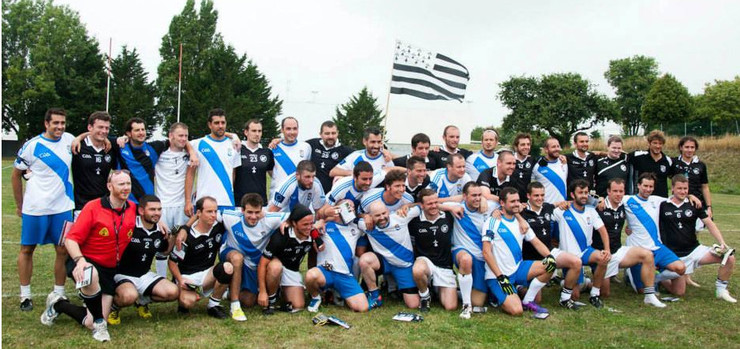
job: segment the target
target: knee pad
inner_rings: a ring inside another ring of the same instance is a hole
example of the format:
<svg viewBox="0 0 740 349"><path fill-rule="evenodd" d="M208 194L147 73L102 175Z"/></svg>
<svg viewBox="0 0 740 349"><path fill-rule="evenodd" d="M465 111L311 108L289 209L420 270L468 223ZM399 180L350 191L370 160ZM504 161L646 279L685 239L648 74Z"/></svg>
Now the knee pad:
<svg viewBox="0 0 740 349"><path fill-rule="evenodd" d="M221 263L216 264L213 269L213 274L215 278L219 283L228 285L231 282L232 278L232 274L229 274L225 272L224 266L223 262L219 262Z"/></svg>

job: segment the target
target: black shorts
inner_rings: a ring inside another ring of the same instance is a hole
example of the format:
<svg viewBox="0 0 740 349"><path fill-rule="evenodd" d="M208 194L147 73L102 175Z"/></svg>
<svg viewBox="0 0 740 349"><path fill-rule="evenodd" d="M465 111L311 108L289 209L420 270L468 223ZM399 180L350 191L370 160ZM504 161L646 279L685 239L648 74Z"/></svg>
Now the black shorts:
<svg viewBox="0 0 740 349"><path fill-rule="evenodd" d="M116 275L116 268L109 268L103 267L90 260L86 260L97 270L99 277L99 281L101 290L103 294L111 295L115 295L116 283L114 280L114 276ZM66 262L66 266L67 276L75 282L72 273L75 267L76 267L76 263L69 257Z"/></svg>

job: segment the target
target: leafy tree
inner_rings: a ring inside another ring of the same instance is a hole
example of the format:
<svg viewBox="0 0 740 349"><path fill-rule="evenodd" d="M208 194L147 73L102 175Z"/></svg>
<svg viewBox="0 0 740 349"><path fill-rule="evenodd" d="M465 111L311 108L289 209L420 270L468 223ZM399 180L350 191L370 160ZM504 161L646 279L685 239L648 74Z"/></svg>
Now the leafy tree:
<svg viewBox="0 0 740 349"><path fill-rule="evenodd" d="M180 121L189 125L190 136L196 137L208 133L207 124L207 114L213 108L222 108L226 111L229 131L240 133L246 121L252 118L260 118L263 125L263 138L270 139L277 136L278 132L276 117L281 112L282 102L277 96L272 97L271 88L267 79L245 55L239 55L231 45L225 43L222 37L216 30L218 15L211 0L201 0L200 10L196 12L194 0L188 0L180 14L173 17L168 32L163 38L160 50L162 61L158 67L157 89L159 111L163 113L166 125L176 121L177 109L178 71L180 43L183 43L182 86Z"/></svg>
<svg viewBox="0 0 740 349"><path fill-rule="evenodd" d="M111 130L112 134L123 135L125 122L130 118L138 117L146 120L147 130L150 134L162 121L162 117L158 114L155 103L156 91L153 83L148 81L148 76L144 69L136 49L130 50L125 45L121 52L111 63L111 71L110 102L109 111L112 116Z"/></svg>
<svg viewBox="0 0 740 349"><path fill-rule="evenodd" d="M65 6L54 5L51 1L31 0L3 0L2 29L2 58L3 130L16 132L20 141L44 132L43 119L46 110L51 107L64 107L67 111L67 130L75 134L86 130L86 119L92 111L104 109L105 100L105 79L104 62L97 42L89 36L77 13Z"/></svg>
<svg viewBox="0 0 740 349"><path fill-rule="evenodd" d="M366 86L356 95L351 97L349 101L336 108L336 116L332 119L337 125L340 142L356 149L364 148L362 143L363 133L366 128L371 126L380 128L384 135L385 131L381 124L384 118L377 104L377 99L368 90Z"/></svg>
<svg viewBox="0 0 740 349"><path fill-rule="evenodd" d="M597 92L589 81L574 73L544 75L540 78L532 77L512 77L500 84L501 90L497 97L512 111L504 119L502 128L523 132L537 133L543 131L556 138L563 144L567 144L569 137L576 132L588 129L597 124L616 119L618 114L613 102L603 95Z"/></svg>
<svg viewBox="0 0 740 349"><path fill-rule="evenodd" d="M610 61L609 68L604 75L607 80L615 90L616 96L615 101L619 110L619 117L616 121L622 124L624 133L629 136L636 135L643 124L641 111L647 94L658 76L658 65L654 58L638 55L632 57Z"/></svg>
<svg viewBox="0 0 740 349"><path fill-rule="evenodd" d="M670 74L663 74L654 84L647 95L642 110L642 114L643 122L648 125L657 125L687 121L691 115L693 106L691 96L686 88Z"/></svg>
<svg viewBox="0 0 740 349"><path fill-rule="evenodd" d="M696 115L698 119L718 121L731 121L740 119L740 76L736 76L734 80L715 80L715 84L706 84L703 94L697 96L695 100L696 104Z"/></svg>

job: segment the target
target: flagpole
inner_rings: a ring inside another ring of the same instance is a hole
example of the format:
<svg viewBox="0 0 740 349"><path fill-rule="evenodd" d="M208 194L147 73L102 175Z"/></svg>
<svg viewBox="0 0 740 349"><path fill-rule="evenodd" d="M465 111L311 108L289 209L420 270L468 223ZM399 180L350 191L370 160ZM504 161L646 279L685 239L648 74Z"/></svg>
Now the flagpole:
<svg viewBox="0 0 740 349"><path fill-rule="evenodd" d="M177 122L181 121L180 120L180 116L181 94L182 72L182 43L180 43L179 62L178 86L178 90L177 111Z"/></svg>
<svg viewBox="0 0 740 349"><path fill-rule="evenodd" d="M384 124L383 128L386 134L387 132L387 124L389 116L389 106L391 94L391 88L393 73L393 66L395 62L395 48L394 51L394 57L392 62L390 71L391 71L388 88L387 93L386 107L384 120ZM396 45L398 45L400 41L396 40Z"/></svg>
<svg viewBox="0 0 740 349"><path fill-rule="evenodd" d="M106 104L105 111L108 112L109 110L110 84L111 76L111 69L112 69L111 65L112 43L112 36L109 41L109 49L107 73L108 73L107 79L106 100Z"/></svg>

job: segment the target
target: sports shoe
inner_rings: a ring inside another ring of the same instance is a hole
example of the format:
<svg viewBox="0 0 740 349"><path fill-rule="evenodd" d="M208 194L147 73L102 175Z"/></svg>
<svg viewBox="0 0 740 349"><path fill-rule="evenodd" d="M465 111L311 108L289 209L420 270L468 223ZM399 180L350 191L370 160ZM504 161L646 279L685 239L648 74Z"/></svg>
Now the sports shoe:
<svg viewBox="0 0 740 349"><path fill-rule="evenodd" d="M263 308L263 315L272 315L275 313L275 309L274 305L268 305L267 307Z"/></svg>
<svg viewBox="0 0 740 349"><path fill-rule="evenodd" d="M218 305L217 306L209 307L207 310L207 314L212 317L219 319L225 319L229 317L227 313L225 311L222 306Z"/></svg>
<svg viewBox="0 0 740 349"><path fill-rule="evenodd" d="M468 304L464 304L462 310L462 311L459 316L463 319L470 319L472 314L472 309L470 305Z"/></svg>
<svg viewBox="0 0 740 349"><path fill-rule="evenodd" d="M372 309L377 308L382 306L383 304L382 296L378 295L378 296L374 298L370 296L369 292L367 295L369 303L369 309Z"/></svg>
<svg viewBox="0 0 740 349"><path fill-rule="evenodd" d="M322 302L321 298L314 298L312 297L307 308L307 311L313 313L315 313L319 311L319 308Z"/></svg>
<svg viewBox="0 0 740 349"><path fill-rule="evenodd" d="M564 301L559 301L559 304L563 307L567 309L573 310L577 310L581 307L579 305L575 303L572 299L568 299Z"/></svg>
<svg viewBox="0 0 740 349"><path fill-rule="evenodd" d="M23 298L20 304L20 310L23 311L29 311L33 310L33 303L31 299L32 298L25 298L24 300Z"/></svg>
<svg viewBox="0 0 740 349"><path fill-rule="evenodd" d="M139 317L144 318L151 318L152 314L148 306L148 304L140 305L142 304L137 304L136 307Z"/></svg>
<svg viewBox="0 0 740 349"><path fill-rule="evenodd" d="M56 318L60 315L54 308L54 305L61 300L66 300L66 297L60 295L52 291L47 297L46 304L46 309L41 315L40 319L41 323L47 326L51 326Z"/></svg>
<svg viewBox="0 0 740 349"><path fill-rule="evenodd" d="M540 306L533 301L533 302L526 303L522 303L523 306L525 310L527 310L531 311L535 313L549 313L548 309L545 308Z"/></svg>
<svg viewBox="0 0 740 349"><path fill-rule="evenodd" d="M599 309L603 308L604 305L602 300L601 300L600 296L592 296L589 298L589 302L596 308Z"/></svg>
<svg viewBox="0 0 740 349"><path fill-rule="evenodd" d="M110 341L110 337L109 333L107 329L107 322L102 319L98 319L93 323L92 334L93 338L98 341L103 342Z"/></svg>
<svg viewBox="0 0 740 349"><path fill-rule="evenodd" d="M420 305L420 311L423 313L429 312L430 311L431 297L423 297L425 298L421 298Z"/></svg>
<svg viewBox="0 0 740 349"><path fill-rule="evenodd" d="M666 304L660 301L655 294L646 294L644 298L644 303L658 308L665 308Z"/></svg>
<svg viewBox="0 0 740 349"><path fill-rule="evenodd" d="M119 325L121 322L120 313L120 309L111 309L111 311L108 316L107 321L108 324L113 325Z"/></svg>
<svg viewBox="0 0 740 349"><path fill-rule="evenodd" d="M717 290L716 293L716 297L725 301L732 303L736 303L738 301L730 295L728 290L724 289L722 290Z"/></svg>
<svg viewBox="0 0 740 349"><path fill-rule="evenodd" d="M240 307L231 311L231 318L236 321L240 322L248 320L242 309Z"/></svg>

